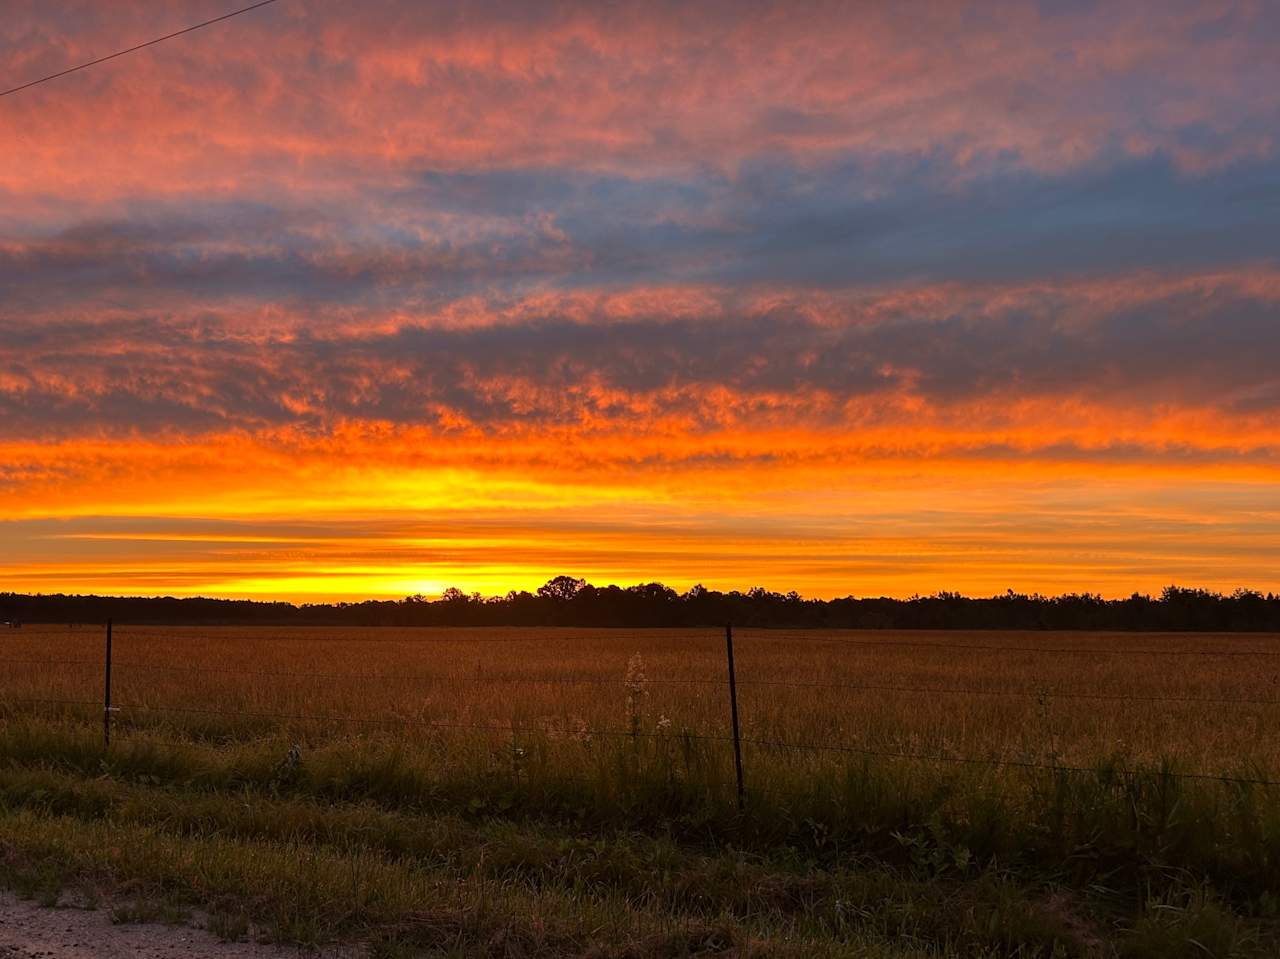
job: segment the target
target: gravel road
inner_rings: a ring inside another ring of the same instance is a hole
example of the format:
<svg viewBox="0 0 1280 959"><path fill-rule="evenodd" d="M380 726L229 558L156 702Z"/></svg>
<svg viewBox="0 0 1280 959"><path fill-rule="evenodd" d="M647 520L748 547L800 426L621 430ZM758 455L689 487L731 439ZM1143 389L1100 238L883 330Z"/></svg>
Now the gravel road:
<svg viewBox="0 0 1280 959"><path fill-rule="evenodd" d="M113 924L107 908L92 911L70 908L43 908L5 893L0 893L0 959L296 959L304 955L318 959L352 959L355 954L344 950L310 952L246 943L225 943L203 930L177 926Z"/></svg>

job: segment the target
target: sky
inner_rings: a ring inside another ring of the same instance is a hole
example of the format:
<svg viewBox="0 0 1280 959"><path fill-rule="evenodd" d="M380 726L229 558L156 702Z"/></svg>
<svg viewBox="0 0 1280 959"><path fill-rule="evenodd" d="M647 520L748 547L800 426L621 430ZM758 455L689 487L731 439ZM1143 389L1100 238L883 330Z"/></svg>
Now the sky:
<svg viewBox="0 0 1280 959"><path fill-rule="evenodd" d="M1280 589L1280 3L1268 2L821 2L587 3L282 0L252 13L0 99L0 590L338 599L532 588L562 572L604 582L795 590L809 596L1088 591L1114 596L1178 585ZM0 89L229 12L235 0L7 0L0 24Z"/></svg>

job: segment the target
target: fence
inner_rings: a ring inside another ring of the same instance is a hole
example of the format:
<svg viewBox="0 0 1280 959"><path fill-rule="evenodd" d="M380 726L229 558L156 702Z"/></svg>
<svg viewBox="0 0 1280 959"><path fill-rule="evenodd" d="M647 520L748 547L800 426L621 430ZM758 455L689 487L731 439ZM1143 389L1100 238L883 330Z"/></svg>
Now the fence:
<svg viewBox="0 0 1280 959"><path fill-rule="evenodd" d="M852 755L902 761L1036 770L1064 774L1096 774L1097 768L1062 763L874 748L850 743L794 741L742 734L738 689L763 688L907 693L928 696L989 697L1044 697L1044 691L880 682L835 682L740 678L735 662L733 629L724 627L725 672L722 679L666 677L644 681L656 685L694 687L724 691L724 733L681 733L688 740L724 745L732 754L736 800L741 809L746 800L749 769L744 763L743 745L799 752ZM4 698L11 705L101 708L103 749L110 750L114 717L122 713L150 713L341 725L355 727L394 727L484 731L533 735L546 731L537 727L373 716L219 709L206 707L123 702L113 699L113 623L106 623L102 659L0 657L0 666L102 667L102 698ZM1218 658L1253 657L1265 662L1280 659L1280 649L1134 649L1033 646L899 639L866 641L822 636L788 635L788 642L840 643L841 647L1038 655ZM626 686L629 681L596 677L562 676L533 679L490 675L473 677L407 673L359 673L318 670L266 670L243 666L198 666L130 661L127 668L134 671L199 676L216 675L341 683L403 681L466 683L536 682L565 685ZM1162 704L1188 704L1280 707L1280 697L1155 695L1055 690L1054 699ZM1169 771L1170 778L1262 787L1280 786L1280 780L1197 771ZM663 734L631 728L592 727L591 736L628 739L653 738ZM521 637L476 637L465 642L519 643ZM1137 769L1111 769L1117 775L1137 775ZM382 642L374 638L350 642Z"/></svg>

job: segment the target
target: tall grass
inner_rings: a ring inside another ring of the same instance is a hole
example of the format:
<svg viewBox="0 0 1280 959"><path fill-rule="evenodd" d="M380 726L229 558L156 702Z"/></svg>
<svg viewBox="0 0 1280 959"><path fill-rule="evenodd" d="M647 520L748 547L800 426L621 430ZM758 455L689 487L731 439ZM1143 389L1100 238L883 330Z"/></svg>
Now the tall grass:
<svg viewBox="0 0 1280 959"><path fill-rule="evenodd" d="M740 632L736 640L749 802L736 810L721 636L708 632L634 631L127 629L116 633L114 745L102 751L100 706L40 705L34 700L96 700L101 691L101 632L85 628L28 628L4 638L0 802L16 816L42 815L198 836L212 832L242 842L303 842L340 850L350 845L430 859L418 823L452 817L537 831L552 823L569 835L643 835L715 858L727 845L800 877L847 876L870 863L924 883L986 883L998 876L1086 891L1134 919L1129 941L1162 942L1179 935L1173 914L1213 927L1234 944L1239 930L1214 910L1263 920L1280 906L1280 788L1185 777L1189 773L1267 780L1280 770L1273 728L1280 716L1273 637L948 634L943 641L901 634ZM688 909L634 859L636 844L629 840L603 873L620 896L658 895L657 908ZM708 898L699 918L751 915L741 875ZM816 937L835 936L831 910L844 893L822 879L808 890ZM1068 766L1072 771L956 762L951 758ZM763 742L847 746L863 753L780 748ZM521 881L552 881L519 856ZM1059 929L1043 941L1076 941Z"/></svg>
<svg viewBox="0 0 1280 959"><path fill-rule="evenodd" d="M923 638L915 633L739 631L737 653L743 733L749 739L1082 765L1110 756L1150 765L1168 757L1180 767L1213 773L1280 769L1280 665L1280 645L1270 635L998 634L928 634ZM593 731L659 732L725 737L729 727L723 640L715 631L152 628L116 628L113 692L124 728L160 728L215 736L278 730L323 732L340 726L252 717L253 713L350 717L346 731L384 726L413 737L415 723L537 728L552 737L588 739ZM0 688L7 697L101 700L101 629L30 627L0 637ZM826 763L823 757L775 754L753 764L809 768ZM79 665L40 665L51 660L79 661ZM212 711L165 714L169 708ZM634 670L641 685L627 683Z"/></svg>

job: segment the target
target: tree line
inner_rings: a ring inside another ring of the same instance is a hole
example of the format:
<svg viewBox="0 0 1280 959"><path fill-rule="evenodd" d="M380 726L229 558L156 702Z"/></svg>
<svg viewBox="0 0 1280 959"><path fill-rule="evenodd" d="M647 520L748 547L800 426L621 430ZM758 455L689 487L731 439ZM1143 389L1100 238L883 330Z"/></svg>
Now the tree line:
<svg viewBox="0 0 1280 959"><path fill-rule="evenodd" d="M951 591L904 599L847 597L825 600L804 598L795 592L779 593L760 588L723 592L697 585L682 593L660 583L596 586L571 576L557 576L535 591L513 591L495 598L451 588L435 600L418 594L395 600L298 604L230 599L0 593L0 622L89 623L112 619L120 623L178 625L491 626L677 627L739 626L789 628L1095 630L1154 631L1280 631L1280 596L1242 588L1230 593L1169 586L1157 596L1137 594L1119 600L1088 593L1048 596L1009 592L991 597L968 597Z"/></svg>

